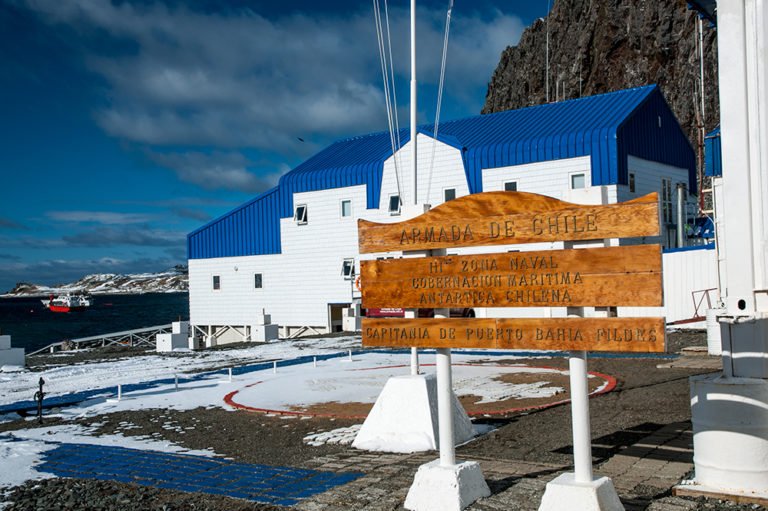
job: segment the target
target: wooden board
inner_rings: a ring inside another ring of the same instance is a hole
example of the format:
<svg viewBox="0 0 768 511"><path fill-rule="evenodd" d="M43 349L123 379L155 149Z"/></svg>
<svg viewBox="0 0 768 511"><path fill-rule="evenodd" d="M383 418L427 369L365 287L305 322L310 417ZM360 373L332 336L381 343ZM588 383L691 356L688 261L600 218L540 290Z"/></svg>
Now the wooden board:
<svg viewBox="0 0 768 511"><path fill-rule="evenodd" d="M361 253L414 250L506 244L654 236L659 235L658 194L654 193L623 203L594 206L577 205L541 195L523 192L486 192L466 196L447 202L415 218L401 222L382 224L358 219L359 248Z"/></svg>
<svg viewBox="0 0 768 511"><path fill-rule="evenodd" d="M638 245L634 246L501 253L480 255L429 257L362 261L360 279L363 307L384 308L388 307L421 308L569 306L662 306L661 249L659 245Z"/></svg>
<svg viewBox="0 0 768 511"><path fill-rule="evenodd" d="M469 348L492 349L524 349L635 352L665 352L665 318L566 318L486 319L482 318L462 319L383 319L363 318L362 325L363 347Z"/></svg>

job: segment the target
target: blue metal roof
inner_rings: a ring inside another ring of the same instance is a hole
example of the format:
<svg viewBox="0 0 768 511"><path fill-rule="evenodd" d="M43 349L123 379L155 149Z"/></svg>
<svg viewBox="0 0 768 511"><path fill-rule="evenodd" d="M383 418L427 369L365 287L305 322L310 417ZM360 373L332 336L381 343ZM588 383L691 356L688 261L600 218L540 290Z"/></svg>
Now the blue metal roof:
<svg viewBox="0 0 768 511"><path fill-rule="evenodd" d="M281 177L279 184L280 217L284 218L293 217L293 194L303 192L360 185L367 185L367 208L378 208L383 174L383 164L392 154L392 149L389 132L380 132L338 141L334 143ZM400 136L402 145L406 144L409 139L408 130L401 130Z"/></svg>
<svg viewBox="0 0 768 511"><path fill-rule="evenodd" d="M583 156L591 156L592 185L627 184L627 156L631 155L689 169L689 190L695 193L696 188L694 152L657 86L651 85L594 96L440 123L439 134L451 137L461 144L470 193L482 192L482 170L492 168ZM434 131L431 125L418 130L429 135Z"/></svg>
<svg viewBox="0 0 768 511"><path fill-rule="evenodd" d="M252 255L281 254L280 218L278 212L278 188L273 188L189 234L187 238L188 259L196 259Z"/></svg>
<svg viewBox="0 0 768 511"><path fill-rule="evenodd" d="M696 192L696 173L694 152L657 86L651 85L611 93L440 123L438 139L460 150L471 194L482 192L482 170L492 168L583 156L591 156L592 185L628 184L627 157L631 155L689 169L689 190ZM392 154L389 132L381 132L337 141L280 178L279 186L188 235L188 254L190 259L200 258L280 253L280 219L293 217L295 193L360 185L366 185L368 210L379 206L384 163ZM432 137L434 125L423 125L418 131ZM402 129L400 136L402 146L409 142L409 133ZM219 236L238 238L223 241Z"/></svg>
<svg viewBox="0 0 768 511"><path fill-rule="evenodd" d="M719 126L705 136L704 146L705 152L705 176L722 176L722 160L721 145L720 128Z"/></svg>

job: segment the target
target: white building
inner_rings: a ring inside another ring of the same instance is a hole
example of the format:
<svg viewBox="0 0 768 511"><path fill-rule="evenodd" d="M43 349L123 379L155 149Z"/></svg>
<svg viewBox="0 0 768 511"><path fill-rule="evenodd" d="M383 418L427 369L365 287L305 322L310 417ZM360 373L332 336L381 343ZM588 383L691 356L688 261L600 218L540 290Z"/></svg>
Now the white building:
<svg viewBox="0 0 768 511"><path fill-rule="evenodd" d="M359 268L357 218L381 222L400 221L453 198L484 191L515 190L543 194L574 203L614 203L659 191L664 247L676 247L678 186L684 187L685 202L692 202L696 188L694 152L656 85L612 93L441 123L437 140L432 137L433 126L424 126L418 130L418 205L413 205L412 147L407 132L401 132L402 147L393 155L389 132L376 133L338 141L281 177L279 185L188 235L190 322L197 337L209 337L209 344L255 339L265 312L279 326L283 336L341 330L343 312L360 296L354 285L355 268ZM509 247L493 247L483 251L500 251ZM525 249L562 246L550 244Z"/></svg>

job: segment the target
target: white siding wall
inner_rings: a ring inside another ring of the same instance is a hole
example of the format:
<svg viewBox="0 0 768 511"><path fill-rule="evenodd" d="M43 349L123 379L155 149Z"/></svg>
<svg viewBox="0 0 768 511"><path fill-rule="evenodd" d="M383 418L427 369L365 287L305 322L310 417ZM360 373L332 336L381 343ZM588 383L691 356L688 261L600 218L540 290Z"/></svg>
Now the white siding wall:
<svg viewBox="0 0 768 511"><path fill-rule="evenodd" d="M307 225L299 225L291 218L281 220L282 254L270 255L190 260L190 311L192 325L205 325L247 324L253 312L264 308L272 317L272 322L281 325L296 325L327 326L327 304L332 303L348 303L351 296L351 282L341 277L342 260L357 256L357 233L356 220L365 212L366 202L365 185L296 194L293 203L307 205L308 221ZM341 200L352 200L352 217L341 218ZM221 274L221 290L213 292L211 281L213 274ZM254 273L263 273L263 290L254 289Z"/></svg>
<svg viewBox="0 0 768 511"><path fill-rule="evenodd" d="M628 172L634 174L636 187L635 193L631 193L627 185L618 185L618 201L622 202L654 192L658 192L661 201L661 188L662 178L671 179L673 196L672 200L673 214L676 224L677 212L677 198L676 183L683 183L688 184L688 170L631 156L628 156ZM676 234L674 229L667 229L662 221L662 237L654 240L648 239L642 242L660 242L666 247L676 247ZM696 202L695 196L689 194L687 200L688 208L695 208ZM662 209L660 205L660 222L662 220Z"/></svg>
<svg viewBox="0 0 768 511"><path fill-rule="evenodd" d="M367 210L366 187L362 185L294 194L294 205L306 204L308 213L307 225L299 225L291 218L281 220L282 254L190 260L190 316L192 325L246 325L254 323L254 315L264 309L274 323L284 326L305 326L326 327L328 323L328 303L350 303L353 297L352 283L340 275L344 258L354 258L359 271L357 219L362 218L378 222L397 222L406 218L405 214L393 216L387 212L389 195L398 193L392 156L384 164L380 209ZM459 149L437 142L433 161L431 138L419 135L419 194L435 205L443 202L443 189L449 186L455 188L457 197L469 194ZM400 150L399 168L404 201L412 201L412 180L410 171L411 143ZM341 200L352 200L352 217L341 217ZM263 273L263 289L254 288L254 273ZM221 290L212 290L212 275L220 275Z"/></svg>
<svg viewBox="0 0 768 511"><path fill-rule="evenodd" d="M704 296L705 289L714 289L709 294L712 306L716 308L719 298L719 294L717 290L717 255L715 250L693 250L663 254L663 275L664 307L618 307L618 316L635 316L639 317L654 316L666 316L667 323L693 318L696 311L695 304L702 303L698 311L699 315L705 316L708 302ZM701 328L701 324L693 326Z"/></svg>
<svg viewBox="0 0 768 511"><path fill-rule="evenodd" d="M301 193L294 195L294 205L305 204L308 209L308 225L297 225L292 218L281 220L282 254L272 255L190 260L190 316L192 325L247 325L255 323L255 315L263 310L272 316L272 322L284 326L304 326L326 327L328 323L328 303L350 303L354 295L352 282L343 278L341 272L343 259L354 257L358 270L360 257L357 251L357 218L381 222L398 222L408 217L407 212L392 217L387 210L390 195L398 193L394 156L384 162L380 209L367 210L365 185ZM585 204L611 203L659 190L662 175L671 175L674 182L687 179L687 171L635 158L630 158L630 171L636 173L636 193L630 195L626 186L590 187L590 157L577 158L482 170L484 191L503 190L505 181L517 181L519 190L547 195L571 202ZM444 202L444 188L455 188L457 197L467 195L469 191L459 149L437 142L433 145L431 138L419 134L419 202L435 206ZM477 309L478 316L511 317L564 316L564 308L516 308L512 309ZM403 201L406 208L413 202L410 162L412 151L410 142L399 151L398 167ZM501 252L511 250L536 250L563 247L561 243L455 249L449 253ZM585 173L586 189L570 190L570 176L575 173ZM341 200L352 200L352 217L341 218ZM263 289L254 289L254 273L262 273ZM213 275L221 276L221 290L212 290Z"/></svg>
<svg viewBox="0 0 768 511"><path fill-rule="evenodd" d="M444 202L443 189L448 188L455 188L457 197L468 195L469 191L460 151L455 148L419 133L418 138L418 159L417 164L418 186L418 202L436 206ZM413 151L410 141L396 155L385 160L381 194L380 209L386 214L390 196L398 193L398 189L395 171L396 162L402 194L403 205L413 204L413 178L411 167ZM397 217L392 221L399 221L403 219Z"/></svg>

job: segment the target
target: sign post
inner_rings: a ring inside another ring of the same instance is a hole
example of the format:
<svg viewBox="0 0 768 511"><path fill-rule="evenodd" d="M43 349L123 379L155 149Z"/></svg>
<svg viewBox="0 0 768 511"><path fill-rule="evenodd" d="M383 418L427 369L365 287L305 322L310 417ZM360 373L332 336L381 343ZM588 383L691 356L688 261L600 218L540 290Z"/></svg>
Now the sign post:
<svg viewBox="0 0 768 511"><path fill-rule="evenodd" d="M657 245L626 246L395 259L361 262L363 307L435 308L435 318L365 318L362 324L364 346L437 348L437 387L439 418L440 459L419 468L405 503L406 509L425 510L462 509L479 498L490 494L477 462L456 462L450 348L571 350L569 360L575 473L565 473L549 483L539 511L570 509L609 511L624 510L609 478L594 478L592 468L586 360L588 351L641 352L665 351L665 318L642 317L494 318L449 319L449 308L494 307L579 307L662 306L661 248ZM360 252L423 250L560 241L579 241L659 235L658 196L654 193L625 203L593 206L575 205L544 196L521 192L488 192L455 199L410 220L392 224L377 224L359 219Z"/></svg>

